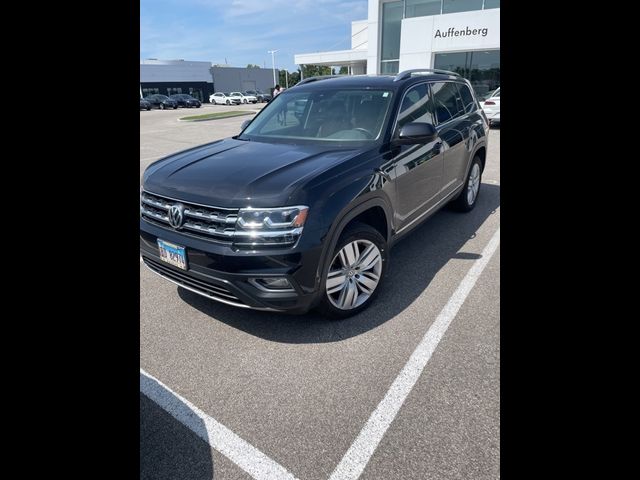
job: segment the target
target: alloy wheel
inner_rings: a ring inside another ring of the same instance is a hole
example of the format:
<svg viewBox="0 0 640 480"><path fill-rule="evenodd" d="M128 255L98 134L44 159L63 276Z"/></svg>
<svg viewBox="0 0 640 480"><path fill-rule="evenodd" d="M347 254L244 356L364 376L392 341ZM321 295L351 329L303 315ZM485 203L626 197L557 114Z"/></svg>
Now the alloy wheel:
<svg viewBox="0 0 640 480"><path fill-rule="evenodd" d="M382 256L377 246L372 241L362 239L348 243L336 254L331 263L326 282L326 289L327 295L332 305L341 310L349 310L359 307L371 296L378 285L382 271Z"/></svg>
<svg viewBox="0 0 640 480"><path fill-rule="evenodd" d="M467 201L469 205L473 205L477 197L480 185L480 168L478 163L474 163L474 164L469 175L467 190Z"/></svg>

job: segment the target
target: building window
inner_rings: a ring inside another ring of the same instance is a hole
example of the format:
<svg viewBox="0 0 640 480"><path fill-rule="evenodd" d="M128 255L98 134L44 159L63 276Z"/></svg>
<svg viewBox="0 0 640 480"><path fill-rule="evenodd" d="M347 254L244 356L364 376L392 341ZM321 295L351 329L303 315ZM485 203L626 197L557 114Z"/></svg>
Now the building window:
<svg viewBox="0 0 640 480"><path fill-rule="evenodd" d="M484 9L487 9L500 8L500 0L484 0Z"/></svg>
<svg viewBox="0 0 640 480"><path fill-rule="evenodd" d="M181 94L182 92L182 88L178 87L179 88L172 88L168 87L167 90L169 96L173 94Z"/></svg>
<svg viewBox="0 0 640 480"><path fill-rule="evenodd" d="M397 73L399 63L401 22L403 17L404 1L384 2L382 8L382 15L381 62L380 69L381 73Z"/></svg>
<svg viewBox="0 0 640 480"><path fill-rule="evenodd" d="M383 74L397 74L399 71L399 61L395 60L397 61L385 61L381 62L380 67L380 73Z"/></svg>
<svg viewBox="0 0 640 480"><path fill-rule="evenodd" d="M435 55L434 68L438 68L453 71L468 79L472 85L477 95L482 96L486 93L494 90L500 86L500 50L490 50L486 51L473 51L467 52L445 53Z"/></svg>
<svg viewBox="0 0 640 480"><path fill-rule="evenodd" d="M424 16L439 15L441 12L442 4L442 0L405 0L405 18Z"/></svg>
<svg viewBox="0 0 640 480"><path fill-rule="evenodd" d="M150 95L159 94L159 89L157 88L143 88L142 90L143 94L143 97L149 96Z"/></svg>
<svg viewBox="0 0 640 480"><path fill-rule="evenodd" d="M483 0L443 0L443 14L469 11L482 10L483 6Z"/></svg>

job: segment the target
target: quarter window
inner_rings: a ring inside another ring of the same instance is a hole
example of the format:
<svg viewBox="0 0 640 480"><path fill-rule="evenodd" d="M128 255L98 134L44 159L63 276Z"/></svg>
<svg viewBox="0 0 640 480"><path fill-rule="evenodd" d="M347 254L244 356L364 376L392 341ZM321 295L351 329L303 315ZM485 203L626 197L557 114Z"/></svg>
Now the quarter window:
<svg viewBox="0 0 640 480"><path fill-rule="evenodd" d="M434 107L437 120L439 125L464 114L464 108L455 84L451 82L438 82L432 84L432 88L434 99Z"/></svg>

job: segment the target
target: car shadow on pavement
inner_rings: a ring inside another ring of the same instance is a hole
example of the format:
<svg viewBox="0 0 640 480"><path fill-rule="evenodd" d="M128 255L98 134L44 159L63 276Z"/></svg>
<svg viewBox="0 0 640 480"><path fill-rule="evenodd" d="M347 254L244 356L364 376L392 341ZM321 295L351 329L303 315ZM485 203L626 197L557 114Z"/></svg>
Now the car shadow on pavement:
<svg viewBox="0 0 640 480"><path fill-rule="evenodd" d="M369 308L357 315L343 320L331 320L314 311L302 316L250 310L224 305L177 286L179 295L185 302L209 316L248 333L268 340L286 343L314 343L335 342L358 335L375 328L405 310L427 287L436 274L452 259L473 261L481 257L477 253L459 251L468 240L474 237L477 231L490 215L494 214L500 203L500 186L484 183L474 211L464 214L444 208L414 230L392 248L387 275L377 298Z"/></svg>
<svg viewBox="0 0 640 480"><path fill-rule="evenodd" d="M157 404L140 392L140 480L210 480L214 478L213 460L210 447L199 435L206 435L206 429L204 424L196 415L190 414L191 410L176 397L152 379L141 374L141 387L143 382L149 382L149 387L155 389L162 389L162 395L169 395L171 399L171 404L183 414L189 415L191 425L198 434L188 428L178 421Z"/></svg>

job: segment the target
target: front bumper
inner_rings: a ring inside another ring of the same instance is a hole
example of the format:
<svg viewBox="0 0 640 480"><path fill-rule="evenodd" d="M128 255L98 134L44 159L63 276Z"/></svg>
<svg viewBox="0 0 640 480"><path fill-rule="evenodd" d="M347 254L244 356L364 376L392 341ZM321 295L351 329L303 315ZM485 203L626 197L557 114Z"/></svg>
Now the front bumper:
<svg viewBox="0 0 640 480"><path fill-rule="evenodd" d="M216 301L237 307L294 313L305 313L317 303L318 293L316 278L317 266L320 260L322 244L301 246L302 238L295 247L286 250L250 251L234 249L230 244L216 243L153 225L140 218L140 253L143 261L150 270L168 280L189 290ZM187 258L187 270L183 270L163 262L160 258L157 242L158 238L184 247ZM266 277L285 277L292 286L292 291L263 291L249 282L249 278L264 278Z"/></svg>

